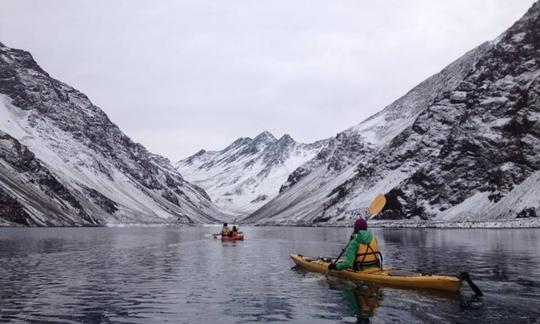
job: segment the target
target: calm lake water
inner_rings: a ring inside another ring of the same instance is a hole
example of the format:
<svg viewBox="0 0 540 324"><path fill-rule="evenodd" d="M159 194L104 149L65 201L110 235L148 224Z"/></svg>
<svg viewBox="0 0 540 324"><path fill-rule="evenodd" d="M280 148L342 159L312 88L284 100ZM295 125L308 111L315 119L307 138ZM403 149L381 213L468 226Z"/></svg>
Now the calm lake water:
<svg viewBox="0 0 540 324"><path fill-rule="evenodd" d="M374 285L358 285L292 269L293 264L287 255L293 251L310 256L336 256L349 235L351 230L342 228L242 227L247 241L223 243L210 237L220 228L204 227L164 227L160 228L94 228L0 229L0 322L123 323L236 323L259 322L334 323L410 323L421 322L444 323L540 323L540 231L536 229L504 230L374 229L387 266L447 274L469 271L473 279L486 295L479 300L473 300L471 290L467 287L459 294L438 293L430 291L396 289Z"/></svg>

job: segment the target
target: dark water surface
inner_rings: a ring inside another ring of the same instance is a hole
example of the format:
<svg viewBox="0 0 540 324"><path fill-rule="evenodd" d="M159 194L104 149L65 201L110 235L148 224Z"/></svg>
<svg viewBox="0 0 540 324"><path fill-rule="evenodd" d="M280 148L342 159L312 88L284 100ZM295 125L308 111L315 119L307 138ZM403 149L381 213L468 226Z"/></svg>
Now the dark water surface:
<svg viewBox="0 0 540 324"><path fill-rule="evenodd" d="M385 265L427 272L454 274L467 270L486 295L478 301L472 299L472 291L467 287L459 294L389 288L370 284L358 285L349 282L325 279L323 275L306 273L292 269L293 264L287 254L296 252L311 256L335 256L351 231L343 228L311 228L243 227L247 241L237 243L214 240L209 234L219 229L208 227L163 227L159 228L90 228L0 229L0 322L125 323L244 323L248 322L349 323L410 323L421 322L444 323L540 323L540 231L535 229L501 230L375 229L379 245L385 256Z"/></svg>

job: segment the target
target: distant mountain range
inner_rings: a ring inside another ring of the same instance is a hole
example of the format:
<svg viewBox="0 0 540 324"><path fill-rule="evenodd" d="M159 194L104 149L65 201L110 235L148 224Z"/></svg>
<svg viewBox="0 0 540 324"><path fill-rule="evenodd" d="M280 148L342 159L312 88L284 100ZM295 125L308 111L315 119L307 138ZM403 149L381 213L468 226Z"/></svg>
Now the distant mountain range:
<svg viewBox="0 0 540 324"><path fill-rule="evenodd" d="M215 222L222 214L202 189L185 181L167 159L148 152L142 145L135 143L110 121L103 111L91 103L85 95L73 88L49 76L34 60L28 52L7 47L0 43L0 225L57 226L71 226L122 223L200 223Z"/></svg>
<svg viewBox="0 0 540 324"><path fill-rule="evenodd" d="M280 187L286 180L291 172L314 157L320 150L326 146L327 141L322 141L311 144L305 144L294 141L288 134L277 139L269 132L265 131L252 139L248 137L238 139L221 151L201 151L187 158L176 163L177 170L185 176L187 180L205 189L215 203L227 213L238 216L246 216L260 207L278 195Z"/></svg>

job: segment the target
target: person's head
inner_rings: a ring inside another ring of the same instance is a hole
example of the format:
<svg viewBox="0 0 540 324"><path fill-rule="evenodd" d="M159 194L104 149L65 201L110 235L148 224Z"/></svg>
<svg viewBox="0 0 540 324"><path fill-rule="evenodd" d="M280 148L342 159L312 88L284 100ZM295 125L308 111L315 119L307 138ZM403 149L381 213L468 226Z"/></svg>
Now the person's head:
<svg viewBox="0 0 540 324"><path fill-rule="evenodd" d="M227 223L223 223L223 227L227 227L229 225Z"/></svg>
<svg viewBox="0 0 540 324"><path fill-rule="evenodd" d="M237 229L236 225L235 227L234 225L232 229L234 230L232 231L234 231L238 230Z"/></svg>
<svg viewBox="0 0 540 324"><path fill-rule="evenodd" d="M366 221L364 218L360 217L355 222L353 226L354 230L355 233L362 230L366 230L368 226Z"/></svg>

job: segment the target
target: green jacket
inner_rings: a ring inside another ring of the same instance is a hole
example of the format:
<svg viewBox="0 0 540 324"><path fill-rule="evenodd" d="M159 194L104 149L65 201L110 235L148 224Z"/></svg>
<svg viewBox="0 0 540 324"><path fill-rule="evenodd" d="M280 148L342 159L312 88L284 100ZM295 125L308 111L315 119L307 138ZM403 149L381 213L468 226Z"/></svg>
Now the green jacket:
<svg viewBox="0 0 540 324"><path fill-rule="evenodd" d="M366 245L370 243L373 235L369 230L363 230L353 234L349 243L346 250L346 259L336 264L336 270L342 270L348 268L352 268L353 265L356 258L356 254L358 249L358 246L362 243Z"/></svg>

